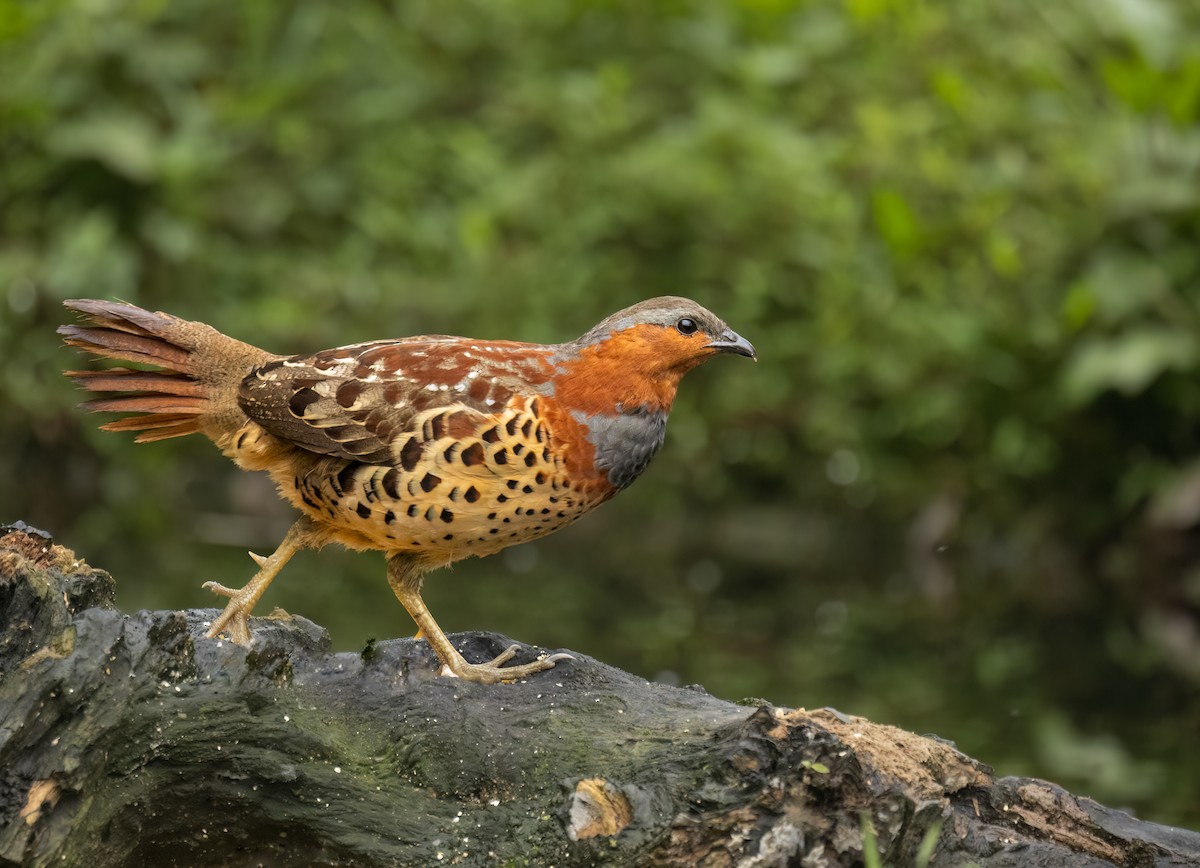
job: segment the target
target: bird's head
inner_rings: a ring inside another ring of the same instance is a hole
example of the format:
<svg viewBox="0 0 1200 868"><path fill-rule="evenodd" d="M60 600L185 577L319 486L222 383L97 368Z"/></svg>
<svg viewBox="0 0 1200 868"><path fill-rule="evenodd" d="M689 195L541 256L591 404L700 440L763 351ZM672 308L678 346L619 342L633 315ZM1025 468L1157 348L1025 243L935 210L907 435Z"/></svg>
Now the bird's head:
<svg viewBox="0 0 1200 868"><path fill-rule="evenodd" d="M736 333L715 314L690 299L669 296L649 299L609 316L575 341L563 345L565 369L585 381L589 389L601 393L637 393L626 400L669 408L680 380L684 374L718 354L734 354L756 359L756 351L750 342Z"/></svg>
<svg viewBox="0 0 1200 868"><path fill-rule="evenodd" d="M722 320L709 310L687 298L669 296L650 299L627 308L607 317L574 343L583 351L594 346L598 352L618 352L627 359L637 359L639 366L648 371L674 371L682 367L681 374L719 353L731 353L756 359L756 351L750 342L736 333Z"/></svg>

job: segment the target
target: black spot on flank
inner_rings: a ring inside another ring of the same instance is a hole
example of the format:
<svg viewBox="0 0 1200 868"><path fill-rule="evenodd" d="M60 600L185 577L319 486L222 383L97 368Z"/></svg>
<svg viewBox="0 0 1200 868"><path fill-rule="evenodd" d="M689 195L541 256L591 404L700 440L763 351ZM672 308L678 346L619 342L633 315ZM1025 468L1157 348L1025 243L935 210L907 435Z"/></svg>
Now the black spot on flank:
<svg viewBox="0 0 1200 868"><path fill-rule="evenodd" d="M364 504L360 503L356 507L356 511L360 517L365 519L371 516L371 509Z"/></svg>
<svg viewBox="0 0 1200 868"><path fill-rule="evenodd" d="M550 513L550 511L548 508L544 508L541 510L541 514L546 515Z"/></svg>
<svg viewBox="0 0 1200 868"><path fill-rule="evenodd" d="M249 433L244 431L239 434L237 439L235 448L240 449L243 445Z"/></svg>
<svg viewBox="0 0 1200 868"><path fill-rule="evenodd" d="M337 518L337 513L332 507L327 507L327 512L331 518Z"/></svg>
<svg viewBox="0 0 1200 868"><path fill-rule="evenodd" d="M521 428L522 434L525 438L529 438L532 432L533 420L532 418L528 418Z"/></svg>
<svg viewBox="0 0 1200 868"><path fill-rule="evenodd" d="M524 512L523 508L519 507L517 507L514 512L514 513L517 517L525 513Z"/></svg>
<svg viewBox="0 0 1200 868"><path fill-rule="evenodd" d="M498 528L491 528L489 531L490 534L496 534L500 531L499 530Z"/></svg>
<svg viewBox="0 0 1200 868"><path fill-rule="evenodd" d="M518 456L522 454L525 450L525 446L520 443L516 443L512 448L514 456Z"/></svg>
<svg viewBox="0 0 1200 868"><path fill-rule="evenodd" d="M545 440L545 429L543 424L539 424L535 430L536 440L539 443L543 443Z"/></svg>
<svg viewBox="0 0 1200 868"><path fill-rule="evenodd" d="M420 481L420 486L424 492L428 493L438 486L442 482L441 478L428 472Z"/></svg>
<svg viewBox="0 0 1200 868"><path fill-rule="evenodd" d="M464 492L463 496L466 501L470 503L477 502L480 498L480 493L473 485Z"/></svg>
<svg viewBox="0 0 1200 868"><path fill-rule="evenodd" d="M320 396L312 388L304 388L295 392L291 397L288 404L290 412L298 418L303 418L307 407L319 400Z"/></svg>
<svg viewBox="0 0 1200 868"><path fill-rule="evenodd" d="M426 521L433 521L437 516L437 512L436 508L431 506L426 510L425 517Z"/></svg>
<svg viewBox="0 0 1200 868"><path fill-rule="evenodd" d="M522 491L527 494L531 494L534 489L530 485L526 485L522 487Z"/></svg>
<svg viewBox="0 0 1200 868"><path fill-rule="evenodd" d="M516 531L509 533L509 537L512 538L517 536L517 532Z"/></svg>
<svg viewBox="0 0 1200 868"><path fill-rule="evenodd" d="M507 449L502 448L496 452L493 457L494 462L498 464L504 465L508 463Z"/></svg>
<svg viewBox="0 0 1200 868"><path fill-rule="evenodd" d="M460 496L460 488L456 486L449 492L449 499L453 501L457 501Z"/></svg>
<svg viewBox="0 0 1200 868"><path fill-rule="evenodd" d="M342 495L352 487L354 474L360 465L355 462L350 462L343 467L333 479L333 488L337 494Z"/></svg>
<svg viewBox="0 0 1200 868"><path fill-rule="evenodd" d="M535 475L535 480L536 484L541 485L545 483L545 474L540 471Z"/></svg>
<svg viewBox="0 0 1200 868"><path fill-rule="evenodd" d="M418 508L416 504L410 504L407 510L407 515L410 517L416 517L418 514Z"/></svg>
<svg viewBox="0 0 1200 868"><path fill-rule="evenodd" d="M448 463L453 462L457 454L461 447L461 444L457 443L453 443L444 451L443 456L444 460Z"/></svg>
<svg viewBox="0 0 1200 868"><path fill-rule="evenodd" d="M293 481L293 487L297 489L301 488L301 481L298 476L294 476Z"/></svg>
<svg viewBox="0 0 1200 868"><path fill-rule="evenodd" d="M525 462L526 466L531 468L535 465L537 461L535 453L530 452L525 455L524 464Z"/></svg>
<svg viewBox="0 0 1200 868"><path fill-rule="evenodd" d="M475 466L484 463L486 456L485 450L480 442L473 442L471 445L463 449L460 454L460 459L465 466Z"/></svg>
<svg viewBox="0 0 1200 868"><path fill-rule="evenodd" d="M446 421L445 414L441 414L432 418L430 422L432 435L431 439L440 439L446 432Z"/></svg>
<svg viewBox="0 0 1200 868"><path fill-rule="evenodd" d="M518 480L514 479L510 479L505 483L509 489L515 490L518 486Z"/></svg>
<svg viewBox="0 0 1200 868"><path fill-rule="evenodd" d="M390 524L394 523L396 517L394 511L388 510L384 517L385 523L390 525Z"/></svg>
<svg viewBox="0 0 1200 868"><path fill-rule="evenodd" d="M506 517L502 520L504 524L505 523L509 523L511 522L511 518L510 517Z"/></svg>
<svg viewBox="0 0 1200 868"><path fill-rule="evenodd" d="M399 488L400 480L400 474L395 468L391 468L386 471L381 480L381 484L386 494L393 500L398 500L401 496Z"/></svg>
<svg viewBox="0 0 1200 868"><path fill-rule="evenodd" d="M400 455L401 465L406 471L410 471L414 470L421 457L423 450L423 445L418 441L416 437L411 437L406 443L402 449Z"/></svg>
<svg viewBox="0 0 1200 868"><path fill-rule="evenodd" d="M516 428L517 430L518 417L512 416L505 425L505 429L509 436L515 436Z"/></svg>
<svg viewBox="0 0 1200 868"><path fill-rule="evenodd" d="M542 461L546 463L550 462L550 450L548 446L543 449L542 456Z"/></svg>
<svg viewBox="0 0 1200 868"><path fill-rule="evenodd" d="M507 502L508 498L505 494L501 494L497 496L497 502L502 503Z"/></svg>
<svg viewBox="0 0 1200 868"><path fill-rule="evenodd" d="M498 443L500 438L498 425L490 429L482 435L482 440L489 443Z"/></svg>
<svg viewBox="0 0 1200 868"><path fill-rule="evenodd" d="M560 518L564 518L568 516L567 515L564 511L559 511L556 513L556 517Z"/></svg>
<svg viewBox="0 0 1200 868"><path fill-rule="evenodd" d="M301 492L302 501L309 507L316 510L319 509L319 505L312 500L305 494Z"/></svg>
<svg viewBox="0 0 1200 868"><path fill-rule="evenodd" d="M453 539L455 535L451 534L446 534L443 538L443 540L448 541Z"/></svg>
<svg viewBox="0 0 1200 868"><path fill-rule="evenodd" d="M450 510L445 508L441 511L440 516L441 520L446 523L451 523L454 518L454 513Z"/></svg>

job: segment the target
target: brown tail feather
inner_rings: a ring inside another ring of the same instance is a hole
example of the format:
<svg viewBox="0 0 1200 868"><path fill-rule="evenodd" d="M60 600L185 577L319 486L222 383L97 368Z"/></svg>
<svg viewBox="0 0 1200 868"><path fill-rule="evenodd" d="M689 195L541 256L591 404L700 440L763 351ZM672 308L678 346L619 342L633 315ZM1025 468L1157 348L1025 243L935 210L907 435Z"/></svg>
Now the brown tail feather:
<svg viewBox="0 0 1200 868"><path fill-rule="evenodd" d="M201 397L207 395L205 386L183 375L164 371L143 371L124 368L111 368L111 369L92 371L67 371L63 373L81 386L91 391L141 391L174 395Z"/></svg>
<svg viewBox="0 0 1200 868"><path fill-rule="evenodd" d="M100 426L102 430L113 431L133 431L169 427L196 421L194 415L185 413L163 413L157 414L131 417L110 421Z"/></svg>
<svg viewBox="0 0 1200 868"><path fill-rule="evenodd" d="M225 437L244 422L236 404L236 385L253 367L275 356L226 336L202 324L187 321L164 313L147 311L130 304L87 299L66 300L64 306L82 315L84 324L58 327L65 343L98 357L155 366L156 371L116 367L101 370L65 372L81 387L95 393L128 393L104 396L83 403L89 410L143 414L103 424L104 431L139 431L138 443L202 432L215 439Z"/></svg>
<svg viewBox="0 0 1200 868"><path fill-rule="evenodd" d="M182 413L154 413L156 414L130 417L106 423L99 426L101 430L117 432L130 431L143 432L134 438L136 443L148 442L196 433L200 430L198 416Z"/></svg>
<svg viewBox="0 0 1200 868"><path fill-rule="evenodd" d="M153 414L169 413L199 415L204 412L206 400L167 395L147 394L137 394L128 396L95 399L84 402L83 406L88 410L106 412L143 412Z"/></svg>
<svg viewBox="0 0 1200 868"><path fill-rule="evenodd" d="M186 367L190 354L186 351L168 344L153 336L144 336L108 327L90 328L66 325L59 327L58 332L64 336L66 344L83 349L98 356L128 361L166 366L174 370L186 372Z"/></svg>

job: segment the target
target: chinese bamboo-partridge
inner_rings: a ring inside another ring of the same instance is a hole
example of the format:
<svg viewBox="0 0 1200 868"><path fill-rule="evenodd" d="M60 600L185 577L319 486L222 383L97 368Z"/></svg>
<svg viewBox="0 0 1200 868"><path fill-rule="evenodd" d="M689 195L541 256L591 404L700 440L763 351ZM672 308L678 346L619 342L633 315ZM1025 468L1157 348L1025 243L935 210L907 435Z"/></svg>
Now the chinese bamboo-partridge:
<svg viewBox="0 0 1200 868"><path fill-rule="evenodd" d="M67 373L88 391L124 393L88 401L89 410L139 413L101 426L106 430L138 432L139 443L201 432L244 469L267 471L283 496L302 513L272 556L256 559L261 569L242 589L234 590L212 582L205 586L232 599L207 633L250 644L249 613L275 576L296 551L335 542L356 550L381 550L387 555L389 583L451 675L488 684L552 668L555 657L503 668L516 652L516 645L488 663L469 664L450 643L421 599L422 576L429 571L473 555L484 556L545 535L574 521L633 482L659 450L678 385L684 374L718 353L755 357L754 347L711 312L685 297L663 297L644 301L610 316L576 340L554 345L440 336L422 336L357 344L305 355L279 356L224 335L206 325L116 302L72 299L64 305L82 315L86 324L61 326L66 343L102 357L152 365L154 370L118 368Z"/></svg>

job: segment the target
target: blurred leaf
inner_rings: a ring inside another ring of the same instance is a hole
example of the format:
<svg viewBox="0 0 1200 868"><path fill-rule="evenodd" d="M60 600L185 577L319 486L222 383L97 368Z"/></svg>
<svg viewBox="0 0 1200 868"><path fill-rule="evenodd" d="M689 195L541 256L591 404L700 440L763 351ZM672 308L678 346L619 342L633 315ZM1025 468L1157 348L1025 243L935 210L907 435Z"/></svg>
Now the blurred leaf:
<svg viewBox="0 0 1200 868"><path fill-rule="evenodd" d="M1156 378L1166 371L1187 369L1195 365L1200 348L1191 334L1163 327L1145 327L1127 331L1114 338L1090 338L1082 341L1070 356L1063 372L1062 383L1065 400L1078 404L1091 399L1110 388L1128 396L1141 392Z"/></svg>
<svg viewBox="0 0 1200 868"><path fill-rule="evenodd" d="M136 181L148 181L156 174L158 161L158 136L146 118L130 113L112 110L96 113L58 127L48 142L50 149L63 157L96 159L117 173Z"/></svg>

